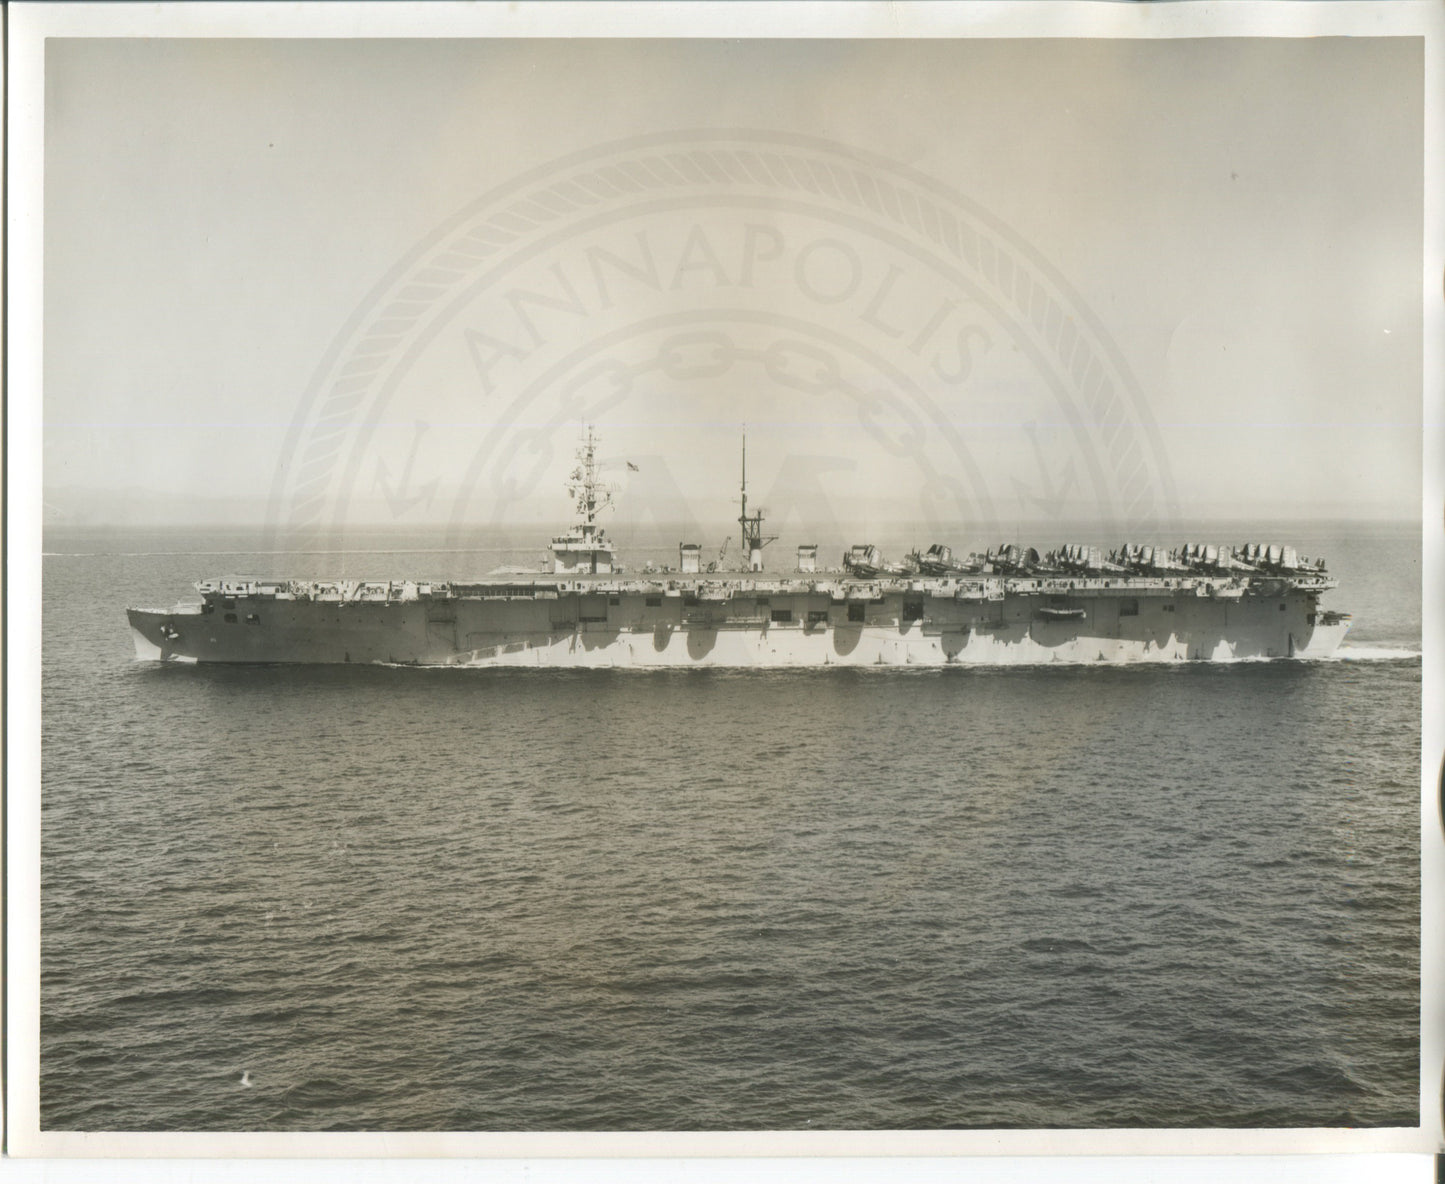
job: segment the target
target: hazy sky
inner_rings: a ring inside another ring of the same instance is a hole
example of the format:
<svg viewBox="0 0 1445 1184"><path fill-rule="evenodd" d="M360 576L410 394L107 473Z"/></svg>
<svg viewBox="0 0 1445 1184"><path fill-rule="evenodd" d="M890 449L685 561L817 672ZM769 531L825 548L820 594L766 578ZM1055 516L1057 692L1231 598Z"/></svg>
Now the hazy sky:
<svg viewBox="0 0 1445 1184"><path fill-rule="evenodd" d="M1186 514L1416 516L1420 502L1422 47L1417 39L805 42L158 41L51 41L47 55L45 251L45 485L58 510L124 501L75 493L142 488L205 515L258 516L287 448L287 431L318 366L368 292L412 246L469 204L531 169L623 137L685 129L736 128L821 138L923 173L1000 220L1062 275L1117 348L1148 403L1179 509ZM470 454L469 420L407 403L478 382L461 349L434 348L414 369L431 394L401 392L362 466L399 481L410 448L444 496L413 507L419 519L445 520L459 459ZM1030 402L1030 370L997 349L975 392L944 411L969 427L982 482L1006 501L1041 414ZM748 418L760 485L800 446L795 411L781 412L771 439L766 389L742 398L722 384L694 392L688 429ZM675 469L725 500L734 490L732 427ZM677 450L681 437L644 431L638 413L604 428L619 455ZM887 469L860 451L850 489L882 489ZM385 481L361 482L357 512L381 505ZM555 490L539 517L566 513ZM837 434L825 450L843 456L854 446Z"/></svg>

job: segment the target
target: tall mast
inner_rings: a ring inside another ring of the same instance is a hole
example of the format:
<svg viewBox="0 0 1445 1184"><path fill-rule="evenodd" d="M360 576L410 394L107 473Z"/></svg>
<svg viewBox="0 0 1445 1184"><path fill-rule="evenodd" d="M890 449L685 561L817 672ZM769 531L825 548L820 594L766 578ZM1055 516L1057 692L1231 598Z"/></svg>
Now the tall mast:
<svg viewBox="0 0 1445 1184"><path fill-rule="evenodd" d="M745 423L742 427L742 455L741 478L741 511L739 520L742 534L741 540L743 557L748 555L748 526L746 484L746 427Z"/></svg>
<svg viewBox="0 0 1445 1184"><path fill-rule="evenodd" d="M612 487L599 485L597 478L597 446L600 442L593 431L592 425L588 424L576 454L578 463L570 474L569 493L576 498L576 510L581 520L580 528L584 538L591 539L596 529L597 515L611 504Z"/></svg>
<svg viewBox="0 0 1445 1184"><path fill-rule="evenodd" d="M768 542L775 541L777 536L762 536L763 511L759 509L750 516L747 511L746 478L746 430L744 424L742 444L742 471L740 524L743 556L744 562L749 570L762 570L762 549Z"/></svg>

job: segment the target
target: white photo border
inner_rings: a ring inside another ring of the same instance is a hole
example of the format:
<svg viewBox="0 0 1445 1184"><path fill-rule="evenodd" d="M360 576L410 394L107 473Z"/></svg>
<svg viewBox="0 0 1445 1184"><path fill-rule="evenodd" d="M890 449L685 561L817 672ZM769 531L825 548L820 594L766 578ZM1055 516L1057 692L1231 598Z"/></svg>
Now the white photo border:
<svg viewBox="0 0 1445 1184"><path fill-rule="evenodd" d="M1139 5L1073 0L1056 3L948 2L857 3L852 0L645 0L641 2L343 3L13 4L8 15L7 109L6 524L6 932L7 948L6 1145L10 1156L179 1158L143 1178L199 1178L184 1160L395 1157L399 1174L414 1157L531 1161L552 1161L549 1179L621 1179L619 1157L651 1160L627 1168L629 1180L677 1170L661 1161L708 1156L718 1179L744 1173L791 1179L834 1178L844 1156L852 1173L878 1179L904 1170L883 1157L910 1156L909 1178L955 1175L958 1156L1251 1156L1214 1169L1290 1180L1293 1162L1258 1157L1338 1155L1344 1159L1304 1164L1312 1179L1359 1178L1423 1177L1442 1141L1440 1093L1445 1046L1439 1003L1445 996L1445 857L1438 797L1445 755L1445 535L1441 528L1445 499L1445 202L1445 154L1426 151L1424 162L1423 578L1420 1127L1379 1129L653 1133L47 1133L39 1129L40 747L43 288L42 284L45 39L52 37L442 38L447 37L1131 38L1380 36L1424 38L1424 145L1445 144L1444 3L1434 0L1367 0ZM972 1160L970 1170L989 1180L1080 1170L1089 1179L1152 1179L1134 1170L1204 1169L1210 1161L1052 1161ZM343 1163L306 1167L307 1179L340 1179ZM524 1178L514 1165L492 1164L499 1178Z"/></svg>

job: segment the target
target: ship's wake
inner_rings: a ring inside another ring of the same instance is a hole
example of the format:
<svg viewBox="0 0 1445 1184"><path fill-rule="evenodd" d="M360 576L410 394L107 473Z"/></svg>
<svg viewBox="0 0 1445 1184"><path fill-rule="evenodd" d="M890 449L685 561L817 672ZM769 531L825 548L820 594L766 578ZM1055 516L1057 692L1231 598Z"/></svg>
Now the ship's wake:
<svg viewBox="0 0 1445 1184"><path fill-rule="evenodd" d="M1367 645L1347 645L1341 645L1330 657L1319 659L1323 661L1346 661L1357 662L1413 660L1421 657L1421 650L1417 648Z"/></svg>

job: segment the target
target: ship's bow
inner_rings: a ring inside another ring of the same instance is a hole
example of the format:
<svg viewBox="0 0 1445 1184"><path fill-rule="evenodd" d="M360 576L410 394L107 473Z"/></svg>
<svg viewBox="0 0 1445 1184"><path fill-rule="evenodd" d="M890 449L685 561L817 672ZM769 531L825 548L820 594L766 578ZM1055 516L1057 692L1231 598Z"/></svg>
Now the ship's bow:
<svg viewBox="0 0 1445 1184"><path fill-rule="evenodd" d="M182 624L186 616L193 615L199 620L199 614L181 614L174 610L162 610L139 608L128 608L127 613L137 660L154 661L195 660L194 655L186 652L184 644L186 635Z"/></svg>

